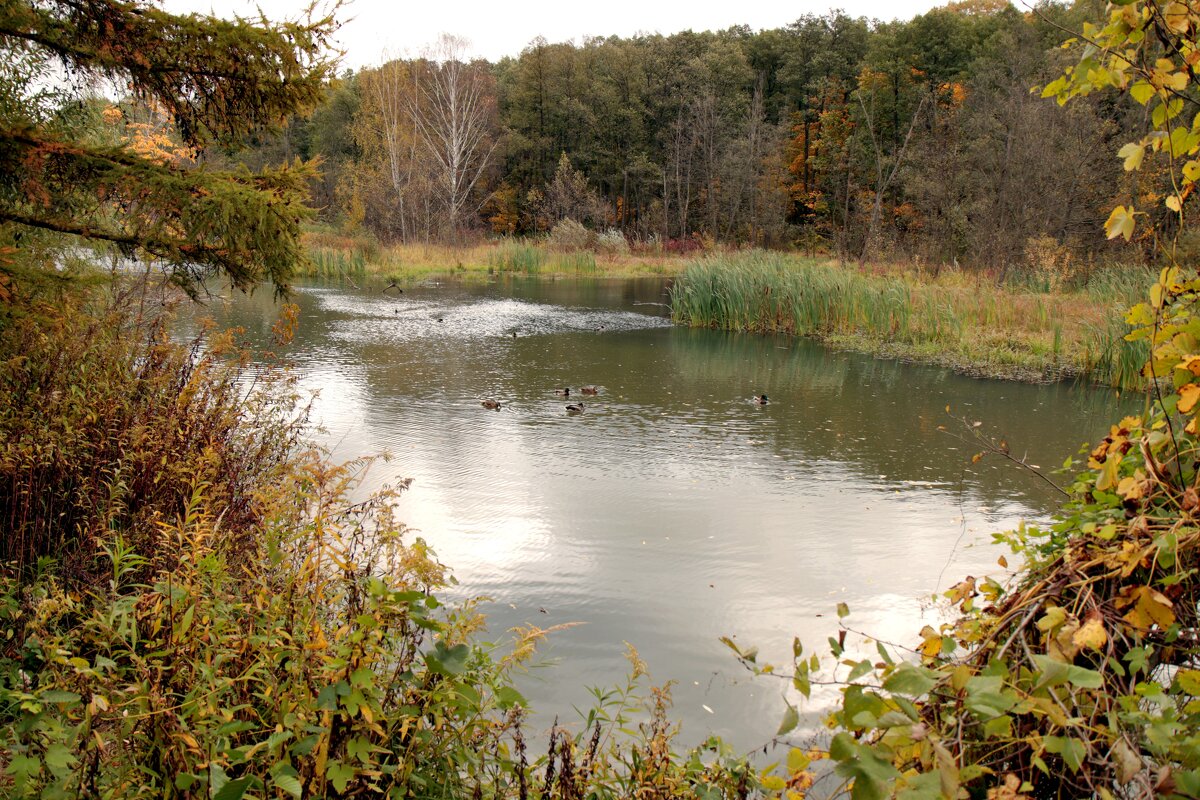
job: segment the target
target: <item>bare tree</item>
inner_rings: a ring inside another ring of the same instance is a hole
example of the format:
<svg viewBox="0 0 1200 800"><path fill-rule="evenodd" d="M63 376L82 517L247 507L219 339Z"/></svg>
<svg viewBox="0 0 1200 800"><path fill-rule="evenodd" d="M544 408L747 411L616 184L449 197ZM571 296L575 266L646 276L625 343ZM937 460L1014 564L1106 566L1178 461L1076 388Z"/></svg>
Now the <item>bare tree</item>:
<svg viewBox="0 0 1200 800"><path fill-rule="evenodd" d="M483 63L464 61L468 42L462 38L443 34L422 60L413 63L413 91L407 95L408 110L416 135L434 163L441 202L445 208L450 236L457 236L473 192L488 169L497 143L493 136L495 105L490 76ZM478 201L472 210L478 210L483 201Z"/></svg>
<svg viewBox="0 0 1200 800"><path fill-rule="evenodd" d="M391 61L380 67L370 80L364 81L376 108L388 174L394 193L401 240L408 240L411 234L406 203L411 187L416 156L416 140L412 133L408 111L412 85L409 66L402 61Z"/></svg>
<svg viewBox="0 0 1200 800"><path fill-rule="evenodd" d="M878 238L884 197L900 171L914 131L929 98L924 94L914 110L903 140L891 155L891 164L885 154L876 123L876 91L867 91L876 76L864 70L859 87L855 95L861 107L874 157L874 197L868 227L860 257L860 264L865 263L871 254ZM893 114L897 114L898 96L893 96ZM866 101L864 93L870 97L870 106Z"/></svg>

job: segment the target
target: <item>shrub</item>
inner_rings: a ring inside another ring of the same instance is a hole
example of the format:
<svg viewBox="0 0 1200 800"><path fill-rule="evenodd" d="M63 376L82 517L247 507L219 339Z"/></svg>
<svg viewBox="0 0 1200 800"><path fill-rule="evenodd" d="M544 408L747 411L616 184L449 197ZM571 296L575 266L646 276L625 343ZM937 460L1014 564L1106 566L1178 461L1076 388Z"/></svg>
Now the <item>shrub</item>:
<svg viewBox="0 0 1200 800"><path fill-rule="evenodd" d="M566 251L572 251L590 249L594 244L596 235L577 221L567 218L554 225L548 236L549 246L554 249Z"/></svg>
<svg viewBox="0 0 1200 800"><path fill-rule="evenodd" d="M628 255L630 251L629 244L625 236L620 230L614 229L610 229L596 236L595 248L598 253L602 253L610 255Z"/></svg>
<svg viewBox="0 0 1200 800"><path fill-rule="evenodd" d="M198 485L222 509L222 536L239 544L260 519L259 492L283 478L300 443L305 418L288 377L270 365L252 364L248 353L237 346L234 332L203 331L184 346L170 338L170 318L157 299L147 302L144 287L108 296L68 297L60 309L16 316L0 339L0 516L7 534L0 538L0 561L24 570L46 556L60 559L62 577L85 576L103 537L119 534L140 552L158 559L161 525L182 515ZM281 338L290 335L285 324L277 330Z"/></svg>

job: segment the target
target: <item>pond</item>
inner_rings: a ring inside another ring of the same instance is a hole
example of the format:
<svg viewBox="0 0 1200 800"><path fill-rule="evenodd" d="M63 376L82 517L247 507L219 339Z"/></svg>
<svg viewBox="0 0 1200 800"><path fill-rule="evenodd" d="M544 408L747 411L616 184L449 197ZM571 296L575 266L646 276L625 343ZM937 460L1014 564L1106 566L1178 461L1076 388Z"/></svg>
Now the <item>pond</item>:
<svg viewBox="0 0 1200 800"><path fill-rule="evenodd" d="M553 668L532 670L520 683L544 729L554 717L578 726L576 709L591 706L589 688L619 685L628 671L625 641L635 646L658 682L674 680L675 713L690 744L716 732L746 751L770 741L783 714L782 681L751 677L718 638L761 646L764 659L785 660L795 635L820 653L838 628L837 603L849 605L848 626L889 641L913 645L924 622L937 617L927 600L967 575L1001 574L990 533L1049 516L1057 502L1055 492L1031 474L989 457L973 465L976 448L938 429L963 430L950 414L967 417L1049 472L1139 403L1102 390L1064 385L1036 386L967 378L948 371L836 352L806 340L683 329L668 324L662 280L497 280L487 283L429 282L403 292L310 285L297 290L301 326L290 353L308 387L319 390L320 437L341 460L388 451L394 458L371 466L365 490L411 477L398 517L431 544L459 581L453 597L487 596L488 637L501 643L512 626L578 624L555 633L542 651ZM267 292L213 308L219 319L265 338L277 312ZM564 405L579 399L585 412L570 416ZM480 406L489 397L502 403L498 412ZM579 395L584 384L598 387L597 396ZM822 711L819 696L805 710Z"/></svg>

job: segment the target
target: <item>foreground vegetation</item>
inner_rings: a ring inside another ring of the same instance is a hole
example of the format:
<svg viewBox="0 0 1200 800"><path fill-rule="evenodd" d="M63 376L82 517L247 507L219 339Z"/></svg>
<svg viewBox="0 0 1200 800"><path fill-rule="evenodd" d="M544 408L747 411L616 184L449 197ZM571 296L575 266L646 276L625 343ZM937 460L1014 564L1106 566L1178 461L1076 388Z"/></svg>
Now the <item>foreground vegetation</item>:
<svg viewBox="0 0 1200 800"><path fill-rule="evenodd" d="M483 621L469 607L443 608L435 595L448 579L445 568L392 517L391 493L363 499L352 491L365 464L334 466L304 443L305 424L287 371L270 361L253 363L228 332L212 332L184 345L165 336L166 318L131 315L129 295L101 295L15 324L0 343L0 513L8 532L0 543L0 618L7 633L0 647L0 792L9 797L466 797L628 797L640 792L744 798L757 782L754 773L713 746L689 754L673 750L667 691L644 692L643 667L632 652L632 681L574 726L551 731L549 753L527 754L521 697L511 680L546 632L521 629L504 649L485 644L478 636ZM276 329L280 346L291 336L286 317Z"/></svg>

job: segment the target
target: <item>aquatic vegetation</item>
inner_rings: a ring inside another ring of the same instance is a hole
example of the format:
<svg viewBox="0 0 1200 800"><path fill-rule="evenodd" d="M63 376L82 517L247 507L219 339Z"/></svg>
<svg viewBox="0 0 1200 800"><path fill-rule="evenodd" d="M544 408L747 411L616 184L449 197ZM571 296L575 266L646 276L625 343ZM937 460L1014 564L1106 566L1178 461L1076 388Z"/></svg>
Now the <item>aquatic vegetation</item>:
<svg viewBox="0 0 1200 800"><path fill-rule="evenodd" d="M1072 376L1125 388L1143 385L1135 367L1145 356L1145 346L1125 340L1123 325L1107 322L1127 295L1106 295L1103 304L1085 292L1043 294L1000 288L982 278L948 274L931 279L898 272L876 273L762 251L717 255L691 262L671 289L672 318L684 324L730 330L815 336L846 346L946 363L987 374L1046 379ZM1122 291L1133 292L1138 282L1130 279L1121 284Z"/></svg>

